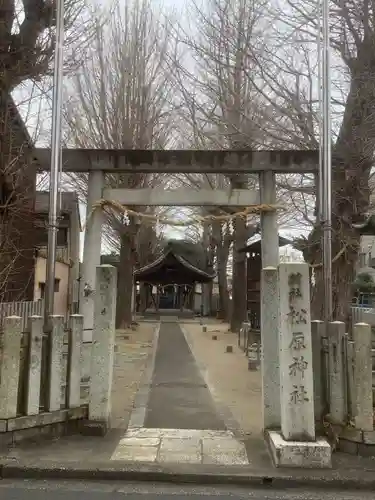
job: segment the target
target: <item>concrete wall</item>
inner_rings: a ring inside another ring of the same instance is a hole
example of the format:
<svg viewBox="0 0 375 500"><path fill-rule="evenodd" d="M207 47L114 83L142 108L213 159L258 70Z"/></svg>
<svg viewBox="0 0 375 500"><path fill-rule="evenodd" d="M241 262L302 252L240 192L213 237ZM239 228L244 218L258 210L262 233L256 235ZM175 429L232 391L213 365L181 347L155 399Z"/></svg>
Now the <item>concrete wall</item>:
<svg viewBox="0 0 375 500"><path fill-rule="evenodd" d="M54 309L54 314L66 315L68 310L69 290L69 277L70 269L69 265L60 262L56 262L55 273L56 279L59 279L59 290L55 292ZM46 279L46 259L42 257L38 257L36 260L35 269L34 298L36 300L42 298L41 293L40 283L45 283Z"/></svg>

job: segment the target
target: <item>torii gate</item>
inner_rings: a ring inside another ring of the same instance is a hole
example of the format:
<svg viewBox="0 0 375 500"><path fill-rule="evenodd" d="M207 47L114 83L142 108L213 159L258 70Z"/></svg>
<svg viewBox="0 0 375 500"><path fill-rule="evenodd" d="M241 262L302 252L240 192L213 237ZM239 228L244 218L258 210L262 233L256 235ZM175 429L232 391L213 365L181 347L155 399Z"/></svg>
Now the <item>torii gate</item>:
<svg viewBox="0 0 375 500"><path fill-rule="evenodd" d="M197 206L207 205L248 206L261 204L276 205L276 190L275 173L318 173L319 154L318 150L264 150L260 151L242 150L198 150L119 150L97 149L63 149L62 154L63 172L89 172L87 206L87 216L83 258L83 280L91 289L95 290L96 267L100 265L102 224L103 220L101 211L97 209L90 215L90 207L100 200L107 199L130 205ZM258 174L260 191L248 190L180 190L164 191L156 189L104 189L104 177L106 173L197 173L234 175L239 174ZM261 296L261 325L263 360L262 368L263 408L264 429L280 427L280 387L278 333L278 298L270 298L262 285ZM277 219L277 211L261 211L262 255L262 267L277 267L279 263L279 253ZM91 339L93 324L93 296L81 290L80 305L80 313L84 315L85 342ZM50 149L36 148L35 153L37 168L46 171L50 170Z"/></svg>

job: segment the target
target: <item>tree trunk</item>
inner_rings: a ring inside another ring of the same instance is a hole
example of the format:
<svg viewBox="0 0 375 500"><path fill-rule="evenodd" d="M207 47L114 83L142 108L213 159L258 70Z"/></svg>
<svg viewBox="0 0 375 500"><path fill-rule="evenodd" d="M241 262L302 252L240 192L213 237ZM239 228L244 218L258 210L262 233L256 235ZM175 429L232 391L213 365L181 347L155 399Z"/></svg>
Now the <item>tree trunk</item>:
<svg viewBox="0 0 375 500"><path fill-rule="evenodd" d="M352 292L352 284L354 280L355 270L360 244L360 235L352 226L354 201L356 197L352 190L354 185L346 180L341 183L342 188L338 190L333 189L332 244L332 269L333 311L332 320L345 321L349 327L350 308ZM312 265L315 284L312 289L311 312L312 320L320 320L324 318L324 277L322 265L323 260L321 240L321 228L317 225L308 237L308 243L303 252L306 261ZM368 207L368 202L362 197L360 203L356 206L361 205L360 212L364 213ZM333 174L337 185L338 175ZM348 191L352 192L350 196Z"/></svg>
<svg viewBox="0 0 375 500"><path fill-rule="evenodd" d="M139 308L139 312L143 314L146 310L148 305L148 284L142 283L140 285L140 300L139 304L140 304Z"/></svg>
<svg viewBox="0 0 375 500"><path fill-rule="evenodd" d="M123 234L120 236L121 240L120 255L118 273L117 297L116 316L116 328L121 329L128 328L132 322L132 300L133 278L133 265L132 246L128 234Z"/></svg>
<svg viewBox="0 0 375 500"><path fill-rule="evenodd" d="M213 282L211 281L202 286L202 304L204 304L204 308L203 313L206 316L211 316L212 314L212 306L213 286Z"/></svg>
<svg viewBox="0 0 375 500"><path fill-rule="evenodd" d="M232 296L232 306L230 330L237 333L241 327L243 321L245 321L247 316L247 267L246 252L239 252L246 244L246 220L237 217L235 224L233 252L233 273Z"/></svg>
<svg viewBox="0 0 375 500"><path fill-rule="evenodd" d="M361 237L353 228L353 224L368 211L370 194L369 185L369 178L375 150L375 138L373 131L375 111L374 107L375 99L375 54L374 49L375 37L370 30L359 43L356 58L349 61L351 76L351 81L342 122L332 156L332 256L333 320L348 321L350 314L351 290ZM312 299L312 316L314 320L323 318L324 294L324 278L321 266L315 268L315 283ZM317 225L310 235L304 252L306 261L314 265L322 264L322 256L320 240L321 230Z"/></svg>
<svg viewBox="0 0 375 500"><path fill-rule="evenodd" d="M218 260L218 278L219 300L219 315L220 319L227 320L229 317L230 310L229 312L230 305L229 307L229 297L227 277L227 273L226 262Z"/></svg>
<svg viewBox="0 0 375 500"><path fill-rule="evenodd" d="M235 226L234 231L233 258L233 271L232 294L232 306L230 328L232 332L238 332L241 326L242 322L246 320L247 316L247 267L246 252L238 251L246 246L247 238L246 218L237 217L234 222ZM247 180L240 178L231 180L232 189L247 189Z"/></svg>
<svg viewBox="0 0 375 500"><path fill-rule="evenodd" d="M212 222L212 237L216 247L217 268L219 295L219 317L224 320L228 320L230 312L229 309L229 297L227 275L227 266L229 254L229 251L232 239L231 235L228 233L224 235L223 230L222 223L218 221Z"/></svg>
<svg viewBox="0 0 375 500"><path fill-rule="evenodd" d="M360 242L360 236L354 232L350 226L342 224L338 231L338 218L335 216L333 226L335 235L332 241L332 250L333 260L341 251L341 256L332 263L333 316L333 320L343 321L348 324L352 291L352 284L354 280L354 270L358 255L358 250ZM319 247L315 245L304 251L305 260L313 266L313 276L315 284L312 288L311 311L312 320L320 320L324 319L324 299L325 295L324 284L324 275L322 265L322 254L320 242L321 232L320 228L315 228L309 238L310 242L315 238L319 241ZM350 241L350 246L345 245Z"/></svg>
<svg viewBox="0 0 375 500"><path fill-rule="evenodd" d="M205 254L205 267L208 272L213 272L213 247L211 243L211 226L209 223L205 223L203 229L203 234L202 238L203 246ZM212 309L212 297L213 285L212 280L211 282L202 284L201 287L201 313L205 316L210 316Z"/></svg>

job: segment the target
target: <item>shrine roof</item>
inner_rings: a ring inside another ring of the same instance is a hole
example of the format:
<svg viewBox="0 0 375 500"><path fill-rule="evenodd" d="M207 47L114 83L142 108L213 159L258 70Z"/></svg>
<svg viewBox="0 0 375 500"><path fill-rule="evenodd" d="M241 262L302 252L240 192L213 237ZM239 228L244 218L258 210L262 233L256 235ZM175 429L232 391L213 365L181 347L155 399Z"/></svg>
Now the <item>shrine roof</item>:
<svg viewBox="0 0 375 500"><path fill-rule="evenodd" d="M239 250L239 252L252 252L259 253L261 250L261 245L262 241L260 235L257 235L257 239L256 240L249 243L244 247ZM282 247L287 245L292 244L292 241L286 238L279 235L279 247Z"/></svg>
<svg viewBox="0 0 375 500"><path fill-rule="evenodd" d="M202 269L198 260L194 254L195 259L198 263L192 263L188 258L189 253L186 251L184 256L170 241L161 255L154 261L136 270L134 274L135 280L157 284L186 284L195 282L199 282L203 283L211 281L215 277L215 273Z"/></svg>

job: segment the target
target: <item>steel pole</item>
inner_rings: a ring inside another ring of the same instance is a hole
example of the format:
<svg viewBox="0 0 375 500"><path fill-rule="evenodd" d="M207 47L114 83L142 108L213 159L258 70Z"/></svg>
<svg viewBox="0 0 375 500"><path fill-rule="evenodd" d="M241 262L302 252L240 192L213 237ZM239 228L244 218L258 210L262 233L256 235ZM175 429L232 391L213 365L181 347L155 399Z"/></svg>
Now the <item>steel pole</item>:
<svg viewBox="0 0 375 500"><path fill-rule="evenodd" d="M53 81L52 115L51 150L51 164L49 192L49 208L48 241L46 271L46 286L44 316L44 327L47 332L50 328L49 316L53 314L54 306L55 273L56 251L57 241L59 206L59 175L61 143L62 113L63 67L64 22L64 0L57 0L56 5L56 36Z"/></svg>
<svg viewBox="0 0 375 500"><path fill-rule="evenodd" d="M318 0L318 5L317 9L318 21L317 46L318 62L318 100L319 104L318 115L319 137L319 166L318 189L317 195L318 197L318 216L320 224L322 225L324 220L324 187L323 148L323 92L322 69L322 1ZM322 248L323 246L323 237L322 239Z"/></svg>
<svg viewBox="0 0 375 500"><path fill-rule="evenodd" d="M331 145L331 72L330 49L330 26L329 28L330 15L329 0L322 0L322 26L323 30L322 37L323 50L322 87L323 113L323 167L324 171L323 182L323 208L324 212L323 221L323 260L324 282L324 319L326 323L332 320L333 307L332 298L332 184Z"/></svg>

